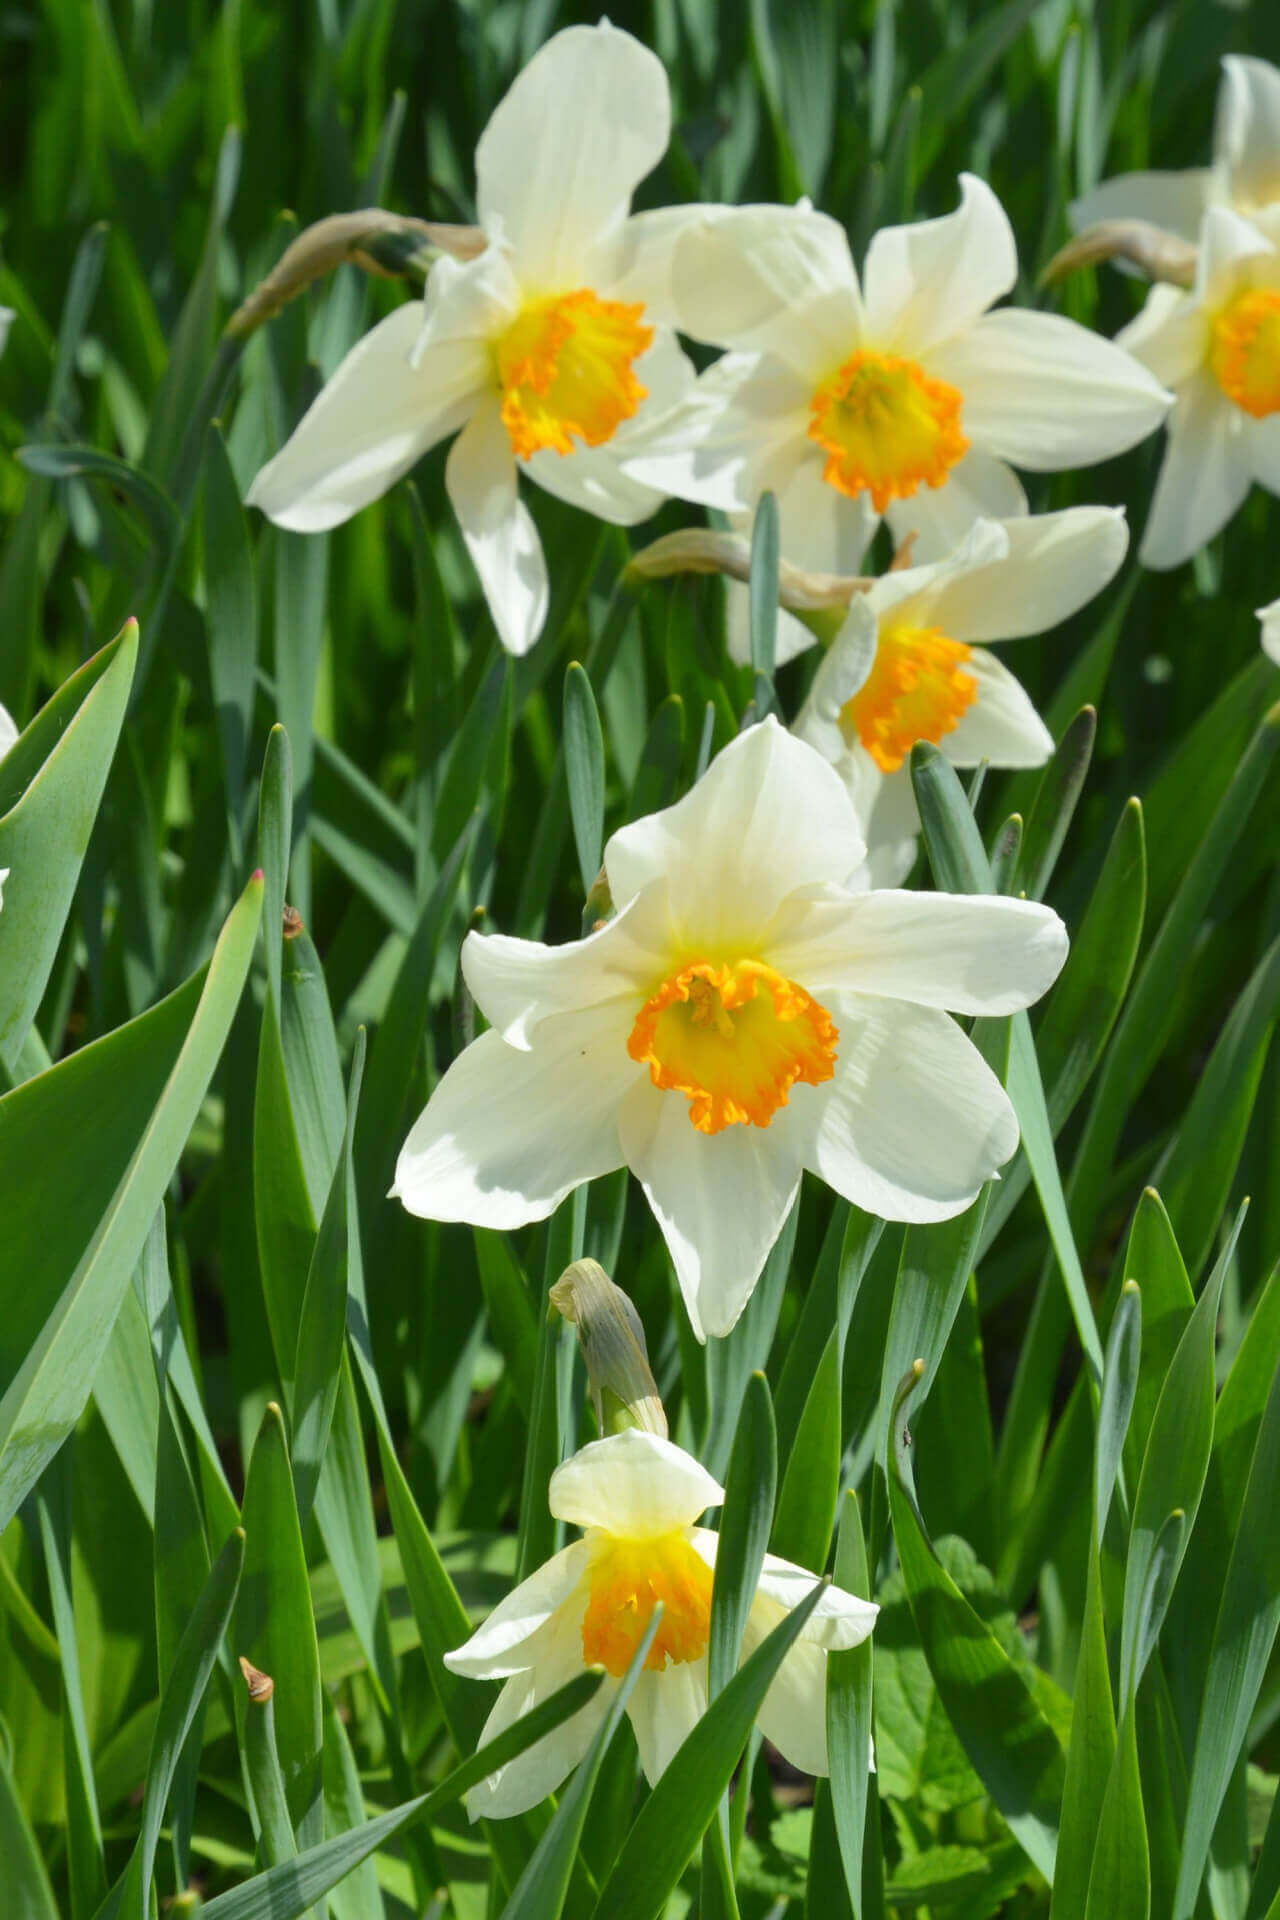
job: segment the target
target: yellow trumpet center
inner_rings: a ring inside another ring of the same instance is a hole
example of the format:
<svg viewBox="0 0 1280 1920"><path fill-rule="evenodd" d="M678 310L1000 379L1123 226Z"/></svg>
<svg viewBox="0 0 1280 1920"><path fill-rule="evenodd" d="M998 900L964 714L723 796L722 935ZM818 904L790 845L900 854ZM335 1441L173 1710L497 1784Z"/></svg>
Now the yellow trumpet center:
<svg viewBox="0 0 1280 1920"><path fill-rule="evenodd" d="M963 670L973 650L934 629L902 626L885 630L879 638L875 661L867 681L842 710L842 719L885 773L898 770L916 740L935 742L954 729L977 695L977 678Z"/></svg>
<svg viewBox="0 0 1280 1920"><path fill-rule="evenodd" d="M803 989L760 961L745 959L727 965L694 960L664 982L640 1011L627 1045L631 1058L648 1065L653 1085L688 1096L690 1122L701 1133L714 1134L733 1124L768 1125L797 1082L815 1086L833 1077L839 1033L828 1012Z"/></svg>
<svg viewBox="0 0 1280 1920"><path fill-rule="evenodd" d="M618 1678L626 1672L659 1600L664 1606L663 1616L644 1663L646 1669L664 1670L667 1665L696 1661L708 1650L713 1573L682 1532L673 1533L642 1542L603 1536L588 1574L589 1597L581 1629L584 1663L601 1666Z"/></svg>
<svg viewBox="0 0 1280 1920"><path fill-rule="evenodd" d="M1221 389L1238 407L1258 419L1280 410L1280 289L1257 289L1240 294L1219 311L1212 321L1209 363Z"/></svg>
<svg viewBox="0 0 1280 1920"><path fill-rule="evenodd" d="M574 450L575 437L591 447L607 442L622 422L633 415L648 392L635 375L634 362L653 342L655 329L642 323L643 305L602 301L589 288L526 304L495 349L502 396L501 415L517 457L526 458L546 447L566 455Z"/></svg>
<svg viewBox="0 0 1280 1920"><path fill-rule="evenodd" d="M912 360L874 352L857 352L812 394L809 436L827 453L823 479L850 497L869 491L877 512L882 514L892 500L912 496L922 483L939 488L970 447L960 425L963 395L948 383L930 377Z"/></svg>

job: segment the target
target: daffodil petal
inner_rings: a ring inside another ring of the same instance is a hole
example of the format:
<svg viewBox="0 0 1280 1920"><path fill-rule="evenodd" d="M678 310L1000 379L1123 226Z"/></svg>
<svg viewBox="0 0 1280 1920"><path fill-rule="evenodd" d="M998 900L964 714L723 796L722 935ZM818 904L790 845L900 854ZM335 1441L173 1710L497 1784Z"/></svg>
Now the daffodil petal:
<svg viewBox="0 0 1280 1920"><path fill-rule="evenodd" d="M1211 207L1205 217L1201 231L1195 290L1196 297L1211 309L1236 288L1246 263L1264 260L1275 253L1274 242L1257 226L1229 207Z"/></svg>
<svg viewBox="0 0 1280 1920"><path fill-rule="evenodd" d="M1063 622L1113 580L1127 552L1128 532L1123 510L1104 507L1081 507L1050 514L1028 515L1003 524L1004 556L975 554L974 563L951 570L930 590L920 624L937 626L954 639L970 644L1006 640L1047 632Z"/></svg>
<svg viewBox="0 0 1280 1920"><path fill-rule="evenodd" d="M617 831L605 847L605 863L615 904L622 906L655 878L668 877L674 925L702 941L747 939L769 919L783 896L797 886L820 880L841 881L858 866L865 850L846 790L820 755L785 731L772 716L730 742L685 799Z"/></svg>
<svg viewBox="0 0 1280 1920"><path fill-rule="evenodd" d="M680 330L698 340L744 352L774 354L809 382L820 379L857 347L864 322L857 278L845 233L837 221L808 207L764 206L706 207L701 221L683 231L674 258L672 284Z"/></svg>
<svg viewBox="0 0 1280 1920"><path fill-rule="evenodd" d="M1068 205L1068 219L1075 232L1101 221L1117 219L1141 219L1192 242L1196 241L1201 220L1212 190L1214 175L1210 168L1175 171L1136 171L1113 176Z"/></svg>
<svg viewBox="0 0 1280 1920"><path fill-rule="evenodd" d="M803 1637L786 1654L766 1694L758 1716L759 1729L793 1767L813 1777L824 1777L829 1771L825 1723L826 1651ZM744 1643L754 1637L749 1627Z"/></svg>
<svg viewBox="0 0 1280 1920"><path fill-rule="evenodd" d="M1169 424L1167 445L1139 552L1142 564L1156 570L1170 569L1189 558L1227 523L1245 499L1251 483L1249 444L1243 428L1243 416L1226 401L1210 374L1198 375L1181 393Z"/></svg>
<svg viewBox="0 0 1280 1920"><path fill-rule="evenodd" d="M912 497L891 503L885 516L899 546L910 535L916 535L915 558L919 565L948 558L967 536L978 518L1004 523L1027 512L1027 497L1016 475L1004 461L974 446L938 489L921 487Z"/></svg>
<svg viewBox="0 0 1280 1920"><path fill-rule="evenodd" d="M961 174L961 207L941 218L883 229L872 236L863 275L868 331L879 349L916 358L961 332L1013 287L1017 276L1016 244L1007 216L990 186L972 174Z"/></svg>
<svg viewBox="0 0 1280 1920"><path fill-rule="evenodd" d="M925 1222L953 1217L971 1204L984 1184L1018 1147L1018 1123L1004 1089L956 1023L944 1012L902 1001L848 994L829 997L826 1003L841 1030L841 1055L834 1081L825 1087L819 1124L805 1163L837 1193L884 1219Z"/></svg>
<svg viewBox="0 0 1280 1920"><path fill-rule="evenodd" d="M533 1665L529 1644L572 1597L589 1566L590 1554L585 1542L576 1541L556 1554L507 1595L463 1646L443 1656L445 1666L456 1673L479 1679L506 1678Z"/></svg>
<svg viewBox="0 0 1280 1920"><path fill-rule="evenodd" d="M1019 681L995 655L982 648L975 648L964 666L977 683L977 697L950 732L939 743L940 752L957 767L974 767L985 761L995 768L1029 768L1043 765L1053 753L1054 739Z"/></svg>
<svg viewBox="0 0 1280 1920"><path fill-rule="evenodd" d="M700 1134L691 1124L686 1099L674 1092L657 1090L647 1078L631 1088L619 1112L619 1129L628 1165L639 1179L666 1241L694 1333L700 1341L729 1333L744 1309L799 1186L805 1129L795 1116L828 1088L792 1087L789 1107L775 1114L769 1126L731 1125L712 1135Z"/></svg>
<svg viewBox="0 0 1280 1920"><path fill-rule="evenodd" d="M627 1708L637 1743L642 1768L650 1788L655 1786L684 1740L707 1711L707 1663L705 1657L696 1661L675 1663L662 1671L642 1672Z"/></svg>
<svg viewBox="0 0 1280 1920"><path fill-rule="evenodd" d="M658 1537L677 1529L692 1526L704 1510L723 1504L724 1490L694 1458L670 1440L634 1427L588 1444L553 1471L547 1499L553 1516L582 1528L600 1528L630 1540Z"/></svg>
<svg viewBox="0 0 1280 1920"><path fill-rule="evenodd" d="M1219 96L1215 140L1215 156L1227 167L1231 200L1260 206L1275 201L1280 193L1280 71L1267 61L1251 56L1231 55L1223 57L1223 80Z"/></svg>
<svg viewBox="0 0 1280 1920"><path fill-rule="evenodd" d="M534 645L545 621L549 598L545 560L533 520L518 495L515 459L496 396L487 396L451 448L446 467L446 487L503 646L512 654L522 655Z"/></svg>
<svg viewBox="0 0 1280 1920"><path fill-rule="evenodd" d="M423 326L423 305L413 301L397 309L359 341L327 382L281 451L257 473L246 500L278 525L300 532L320 532L339 524L386 491L437 442L456 431L479 406L491 376L487 354L478 341L458 341L413 359Z"/></svg>
<svg viewBox="0 0 1280 1920"><path fill-rule="evenodd" d="M495 1030L484 1033L453 1062L408 1136L397 1163L393 1194L418 1217L506 1228L545 1218L574 1187L623 1165L617 1125L618 1104L641 1071L625 1052L631 1017L610 1004L548 1020L539 1031L537 1045L526 1052L507 1044Z"/></svg>
<svg viewBox="0 0 1280 1920"><path fill-rule="evenodd" d="M958 388L964 396L964 429L976 446L1034 472L1093 464L1123 451L1153 432L1165 418L1171 399L1151 373L1123 349L1062 316L1007 308L983 315L968 331L944 344L930 359L929 370Z"/></svg>
<svg viewBox="0 0 1280 1920"><path fill-rule="evenodd" d="M663 157L671 130L669 89L663 64L635 38L604 23L594 27L571 27L557 34L523 68L489 120L476 151L477 204L482 225L510 242L522 282L553 287L576 284L592 248L625 218L632 192Z"/></svg>
<svg viewBox="0 0 1280 1920"><path fill-rule="evenodd" d="M512 936L468 934L461 955L464 978L483 1014L512 1046L527 1049L547 1017L572 1014L627 995L634 1006L628 1023L652 990L653 979L662 972L674 944L665 884L655 881L601 928L582 940L554 946Z"/></svg>
<svg viewBox="0 0 1280 1920"><path fill-rule="evenodd" d="M1184 289L1159 283L1151 288L1140 312L1117 336L1115 343L1138 358L1168 388L1180 387L1195 374L1204 361L1209 347L1209 322L1201 302Z"/></svg>
<svg viewBox="0 0 1280 1920"><path fill-rule="evenodd" d="M0 757L7 753L19 736L19 729L6 708L0 703Z"/></svg>
<svg viewBox="0 0 1280 1920"><path fill-rule="evenodd" d="M1261 644L1264 652L1271 660L1280 666L1280 599L1257 611L1261 627Z"/></svg>
<svg viewBox="0 0 1280 1920"><path fill-rule="evenodd" d="M466 1794L466 1805L470 1819L512 1817L528 1810L554 1791L583 1757L608 1709L616 1684L606 1680L586 1706ZM568 1626L535 1667L508 1678L482 1730L480 1744L487 1744L584 1669L580 1631Z"/></svg>
<svg viewBox="0 0 1280 1920"><path fill-rule="evenodd" d="M942 1009L965 1014L1002 1015L1027 1007L1042 996L1060 972L1068 951L1067 931L1055 911L1039 904L1006 896L879 890L850 897L834 889L786 902L764 939L772 964L821 1000L834 993L883 996L922 1009ZM853 1063L861 1043L841 1032L840 1060Z"/></svg>
<svg viewBox="0 0 1280 1920"><path fill-rule="evenodd" d="M765 486L779 487L804 455L809 388L790 368L768 356L730 353L713 363L675 405L662 414L638 419L620 455L628 475L669 495L731 512L749 511Z"/></svg>
<svg viewBox="0 0 1280 1920"><path fill-rule="evenodd" d="M880 1608L876 1604L859 1598L834 1585L827 1585L803 1630L801 1639L828 1650L846 1650L859 1644L871 1634ZM776 1555L765 1554L752 1612L757 1614L757 1626L762 1638L786 1614L808 1597L819 1576Z"/></svg>

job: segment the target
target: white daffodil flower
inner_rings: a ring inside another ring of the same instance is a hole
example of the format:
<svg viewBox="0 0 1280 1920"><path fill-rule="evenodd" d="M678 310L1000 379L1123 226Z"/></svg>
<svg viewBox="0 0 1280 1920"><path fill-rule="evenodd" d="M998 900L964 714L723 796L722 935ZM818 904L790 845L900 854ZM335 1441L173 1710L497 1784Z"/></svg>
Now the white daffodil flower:
<svg viewBox="0 0 1280 1920"><path fill-rule="evenodd" d="M957 767L1025 768L1042 765L1054 749L1052 737L1019 682L986 645L1046 632L1068 618L1112 581L1127 550L1127 531L1122 510L1090 507L996 523L981 520L949 559L887 573L851 602L849 615L820 666L793 730L833 764L851 794L868 842L869 879L877 886L898 886L914 860L919 823L907 761L915 741L930 740Z"/></svg>
<svg viewBox="0 0 1280 1920"><path fill-rule="evenodd" d="M709 208L686 228L676 247L672 283L682 331L731 349L668 416L640 436L628 472L675 495L715 504L727 478L747 512L766 488L778 497L781 549L798 567L853 575L882 515L899 541L915 532L922 561L951 552L978 517L1005 519L1026 512L1026 497L1010 464L1045 472L1091 464L1128 448L1159 426L1171 401L1153 377L1119 347L1060 316L1006 307L988 311L1015 284L1017 264L1014 236L1000 204L984 182L964 174L961 207L944 218L881 231L872 239L860 285L844 231L835 221L806 207Z"/></svg>
<svg viewBox="0 0 1280 1920"><path fill-rule="evenodd" d="M589 1665L603 1665L609 1677L586 1707L467 1794L470 1818L519 1815L545 1798L582 1759L660 1601L665 1612L627 1707L646 1778L654 1785L707 1707L707 1649L718 1534L695 1524L703 1510L723 1504L724 1491L697 1461L668 1439L633 1428L588 1445L554 1471L548 1499L553 1515L583 1529L585 1536L557 1554L502 1601L480 1629L444 1663L457 1674L506 1682L482 1733L488 1742ZM760 1711L759 1727L792 1765L809 1774L826 1775L825 1689L827 1652L854 1647L870 1635L879 1608L829 1586L775 1676ZM744 1635L743 1658L812 1590L815 1575L772 1555L766 1555Z"/></svg>
<svg viewBox="0 0 1280 1920"><path fill-rule="evenodd" d="M1211 205L1226 206L1249 218L1280 216L1280 70L1260 58L1232 55L1225 57L1218 97L1211 167L1178 171L1142 171L1115 176L1073 203L1067 212L1075 230L1106 220L1140 218L1194 243L1198 238L1202 217Z"/></svg>
<svg viewBox="0 0 1280 1920"><path fill-rule="evenodd" d="M1161 571L1182 563L1222 529L1243 502L1254 480L1273 493L1280 493L1280 250L1261 230L1227 209L1211 208L1204 218L1195 285L1189 292L1158 284L1152 288L1141 312L1118 336L1118 341L1176 391L1176 404L1169 420L1167 447L1138 554L1144 565Z"/></svg>
<svg viewBox="0 0 1280 1920"><path fill-rule="evenodd" d="M1263 650L1267 657L1280 666L1280 599L1256 611L1261 625L1261 642Z"/></svg>
<svg viewBox="0 0 1280 1920"><path fill-rule="evenodd" d="M435 443L457 434L446 465L446 487L504 647L519 655L533 645L545 620L549 587L541 544L516 482L522 471L560 498L620 525L648 518L663 495L623 473L620 463L632 431L647 415L668 409L692 385L693 370L670 330L669 262L677 233L696 207L627 217L631 194L666 151L670 124L669 88L663 66L637 39L604 24L562 30L536 54L495 110L476 149L477 204L488 247L471 261L442 257L431 269L424 302L408 302L371 331L349 354L279 454L259 472L247 498L281 526L308 532L332 527L387 490Z"/></svg>
<svg viewBox="0 0 1280 1920"><path fill-rule="evenodd" d="M509 1229L548 1216L573 1187L626 1165L637 1174L664 1234L697 1338L728 1333L747 1301L807 1168L861 1207L893 1220L940 1220L962 1211L1017 1147L1018 1127L1005 1091L948 1012L1005 1014L1034 1002L1059 973L1067 934L1054 912L1020 900L917 893L853 893L846 884L864 861L864 842L847 788L822 756L769 719L731 742L685 799L614 833L603 861L617 916L586 939L557 947L510 937L469 935L461 952L464 978L491 1027L451 1064L401 1150L393 1192L419 1216Z"/></svg>

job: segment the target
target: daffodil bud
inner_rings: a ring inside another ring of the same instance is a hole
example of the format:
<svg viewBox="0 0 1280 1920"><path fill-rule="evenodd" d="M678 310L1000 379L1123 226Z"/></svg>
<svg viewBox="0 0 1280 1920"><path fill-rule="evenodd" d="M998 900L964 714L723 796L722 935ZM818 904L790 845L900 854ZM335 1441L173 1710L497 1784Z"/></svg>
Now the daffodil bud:
<svg viewBox="0 0 1280 1920"><path fill-rule="evenodd" d="M1055 254L1041 274L1040 285L1051 285L1080 268L1119 260L1133 265L1148 279L1189 289L1195 282L1198 249L1192 242L1149 221L1138 219L1101 220L1085 228Z"/></svg>
<svg viewBox="0 0 1280 1920"><path fill-rule="evenodd" d="M593 1259L582 1259L569 1266L549 1290L551 1306L576 1327L602 1437L633 1427L666 1438L668 1431L666 1417L649 1364L643 1326L630 1299Z"/></svg>
<svg viewBox="0 0 1280 1920"><path fill-rule="evenodd" d="M303 230L285 250L278 263L230 319L226 332L235 339L243 338L273 316L315 280L349 261L378 276L416 280L421 287L434 260L446 253L457 259L472 259L482 252L487 240L480 229L426 221L375 207L324 218Z"/></svg>
<svg viewBox="0 0 1280 1920"><path fill-rule="evenodd" d="M679 573L719 573L744 583L750 582L750 541L740 534L691 527L660 538L633 556L626 569L626 577L633 581L662 578ZM779 570L779 605L803 618L808 614L845 610L857 594L867 592L875 582L869 578L817 572L797 567L782 558ZM824 630L818 637L829 637Z"/></svg>

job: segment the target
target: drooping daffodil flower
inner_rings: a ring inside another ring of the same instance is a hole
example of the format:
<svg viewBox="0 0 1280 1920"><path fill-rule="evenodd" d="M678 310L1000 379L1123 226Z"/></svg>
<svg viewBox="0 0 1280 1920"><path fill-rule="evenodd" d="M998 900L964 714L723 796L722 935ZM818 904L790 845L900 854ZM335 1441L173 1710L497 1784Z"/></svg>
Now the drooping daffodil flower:
<svg viewBox="0 0 1280 1920"><path fill-rule="evenodd" d="M1091 464L1126 450L1161 424L1171 400L1147 370L1112 343L1060 316L1008 307L991 310L1017 277L1016 241L998 199L981 180L964 175L960 208L945 217L876 233L859 280L842 226L805 206L707 209L683 231L674 253L673 288L682 331L731 350L701 376L689 396L641 436L628 470L674 495L716 503L727 474L733 478L746 517L767 488L779 502L781 550L800 568L855 575L879 519L886 517L899 543L914 532L921 561L950 553L979 517L1005 519L1026 512L1027 500L1013 467L1049 472Z"/></svg>
<svg viewBox="0 0 1280 1920"><path fill-rule="evenodd" d="M831 761L850 792L868 843L869 880L877 886L898 886L914 860L919 822L907 761L916 740L931 741L957 767L1027 768L1045 763L1054 741L1018 680L987 646L1048 631L1066 619L1113 580L1127 549L1127 531L1122 510L1087 507L999 522L980 520L953 554L942 561L890 571L853 599L843 625L821 663L793 730Z"/></svg>
<svg viewBox="0 0 1280 1920"><path fill-rule="evenodd" d="M1280 667L1280 598L1267 606L1258 610L1258 616L1261 626L1261 642L1264 653Z"/></svg>
<svg viewBox="0 0 1280 1920"><path fill-rule="evenodd" d="M1153 286L1141 311L1117 339L1176 392L1165 454L1139 551L1144 566L1166 570L1189 558L1230 521L1254 482L1280 494L1280 249L1261 230L1225 208L1212 208L1205 217L1194 285L1188 292L1163 284Z"/></svg>
<svg viewBox="0 0 1280 1920"><path fill-rule="evenodd" d="M1069 219L1076 230L1107 220L1141 220L1196 243L1204 215L1210 206L1226 206L1251 219L1280 217L1280 70L1262 58L1230 54L1224 58L1216 112L1212 163L1209 167L1176 171L1142 171L1116 175L1070 205Z"/></svg>
<svg viewBox="0 0 1280 1920"><path fill-rule="evenodd" d="M506 1681L481 1736L491 1740L589 1665L603 1665L608 1678L586 1707L467 1794L470 1818L515 1816L543 1800L581 1760L661 1600L664 1614L627 1707L646 1778L654 1785L707 1707L707 1649L718 1534L695 1524L705 1509L723 1504L724 1491L697 1461L668 1439L632 1428L589 1444L555 1470L549 1485L551 1513L584 1530L583 1537L559 1552L505 1598L466 1644L444 1658L455 1674ZM826 1589L767 1692L759 1718L760 1729L798 1770L826 1775L825 1685L827 1652L859 1645L872 1631L878 1608L833 1586ZM743 1658L812 1590L816 1576L782 1559L766 1555L744 1635Z"/></svg>
<svg viewBox="0 0 1280 1920"><path fill-rule="evenodd" d="M1017 1147L1018 1127L1006 1092L948 1012L1001 1014L1029 1005L1053 982L1067 953L1066 931L1053 911L1018 899L849 890L866 852L849 790L822 756L770 718L731 742L682 801L616 831L605 848L604 869L617 916L585 939L557 947L499 935L469 935L461 952L464 978L491 1027L461 1053L443 1077L400 1152L393 1192L419 1216L509 1229L547 1216L575 1186L628 1165L638 1176L664 1234L696 1336L725 1335L739 1318L807 1168L852 1202L892 1220L937 1221L962 1211Z"/></svg>
<svg viewBox="0 0 1280 1920"><path fill-rule="evenodd" d="M664 154L670 130L669 88L661 62L634 38L606 24L560 31L524 67L488 122L476 152L478 214L488 245L472 260L441 257L431 269L424 301L407 302L358 343L328 382L286 445L258 474L247 497L279 525L305 532L333 527L388 489L433 445L456 434L445 470L447 490L503 645L517 655L531 647L542 628L548 604L547 572L536 528L519 495L518 476L524 473L559 497L617 524L648 518L664 496L625 474L620 464L633 428L675 403L693 382L693 370L670 330L669 274L674 237L696 208L628 216L631 194Z"/></svg>

